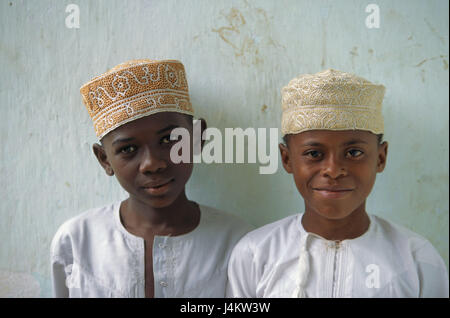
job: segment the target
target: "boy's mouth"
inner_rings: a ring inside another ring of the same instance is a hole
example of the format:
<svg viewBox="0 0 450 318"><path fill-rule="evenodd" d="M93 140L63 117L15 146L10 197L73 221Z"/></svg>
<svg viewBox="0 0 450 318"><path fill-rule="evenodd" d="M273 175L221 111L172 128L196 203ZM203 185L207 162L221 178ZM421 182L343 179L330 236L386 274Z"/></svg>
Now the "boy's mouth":
<svg viewBox="0 0 450 318"><path fill-rule="evenodd" d="M171 179L160 181L150 182L146 184L142 187L145 191L153 195L161 195L166 193L169 189L170 185L174 180L172 177Z"/></svg>
<svg viewBox="0 0 450 318"><path fill-rule="evenodd" d="M313 188L314 191L323 197L326 198L334 199L341 198L353 191L353 189L345 188Z"/></svg>

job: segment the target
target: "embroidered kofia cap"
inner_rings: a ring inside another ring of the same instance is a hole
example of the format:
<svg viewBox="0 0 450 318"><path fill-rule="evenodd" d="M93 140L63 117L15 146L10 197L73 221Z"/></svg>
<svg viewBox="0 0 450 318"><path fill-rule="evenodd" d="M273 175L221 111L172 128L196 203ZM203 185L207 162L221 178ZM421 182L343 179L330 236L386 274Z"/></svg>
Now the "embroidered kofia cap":
<svg viewBox="0 0 450 318"><path fill-rule="evenodd" d="M193 110L190 100L184 66L180 61L172 60L154 60L142 59L140 60L133 60L120 64L103 74L96 77L81 87L80 91L89 114L92 118L97 137L100 139L108 133L120 126L137 119L160 112L175 112L193 115Z"/></svg>
<svg viewBox="0 0 450 318"><path fill-rule="evenodd" d="M384 124L382 114L382 102L386 88L382 85L374 84L365 79L349 73L330 69L314 74L304 74L291 80L288 85L281 90L282 98L282 120L281 125L282 135L299 133L310 130L366 130L378 135L384 132Z"/></svg>

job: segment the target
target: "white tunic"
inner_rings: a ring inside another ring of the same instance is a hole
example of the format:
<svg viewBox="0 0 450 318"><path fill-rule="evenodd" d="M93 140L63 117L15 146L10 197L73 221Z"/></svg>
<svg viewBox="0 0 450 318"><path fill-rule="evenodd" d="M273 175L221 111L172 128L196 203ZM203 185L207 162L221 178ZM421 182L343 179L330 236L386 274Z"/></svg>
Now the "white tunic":
<svg viewBox="0 0 450 318"><path fill-rule="evenodd" d="M446 267L442 259L435 249L426 239L407 229L389 222L377 216L370 215L370 228L360 237L343 241L339 243L327 240L319 236L305 231L301 223L302 214L297 214L259 228L245 235L235 247L231 256L228 271L229 280L226 293L228 297L291 297L298 286L300 245L308 237L305 248L308 252L309 272L306 278L304 291L307 297L320 297L325 298L340 297L449 297L449 281Z"/></svg>
<svg viewBox="0 0 450 318"><path fill-rule="evenodd" d="M59 297L145 297L145 259L144 240L128 232L121 223L119 214L120 202L104 207L90 210L65 222L58 230L53 239L51 246L51 267L54 296ZM200 206L200 222L194 230L186 234L172 237L164 236L154 236L153 249L154 297L224 297L227 277L227 265L232 248L241 237L252 228L237 217L205 206Z"/></svg>

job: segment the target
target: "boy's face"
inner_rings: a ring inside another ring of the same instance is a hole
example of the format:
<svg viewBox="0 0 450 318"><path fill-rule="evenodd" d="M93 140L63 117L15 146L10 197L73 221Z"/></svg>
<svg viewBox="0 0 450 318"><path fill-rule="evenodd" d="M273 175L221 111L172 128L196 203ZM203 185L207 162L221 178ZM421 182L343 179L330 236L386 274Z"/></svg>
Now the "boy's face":
<svg viewBox="0 0 450 318"><path fill-rule="evenodd" d="M104 168L108 175L115 175L122 187L129 193L130 197L155 208L163 208L171 205L184 190L193 168L192 160L188 163L174 164L170 158L170 149L178 140L170 140L171 131L175 128L180 127L186 128L192 137L192 120L189 116L173 112L161 112L131 122L119 127L106 135L102 140L102 146L94 144L94 151L100 163ZM190 144L192 158L192 138Z"/></svg>
<svg viewBox="0 0 450 318"><path fill-rule="evenodd" d="M327 219L342 219L357 211L365 211L365 202L374 184L377 172L382 172L385 166L387 153L387 143L383 142L380 146L376 135L366 131L341 131L313 130L289 136L288 147L280 143L280 149L283 165L287 172L293 174L296 186L305 201L305 212L318 214Z"/></svg>

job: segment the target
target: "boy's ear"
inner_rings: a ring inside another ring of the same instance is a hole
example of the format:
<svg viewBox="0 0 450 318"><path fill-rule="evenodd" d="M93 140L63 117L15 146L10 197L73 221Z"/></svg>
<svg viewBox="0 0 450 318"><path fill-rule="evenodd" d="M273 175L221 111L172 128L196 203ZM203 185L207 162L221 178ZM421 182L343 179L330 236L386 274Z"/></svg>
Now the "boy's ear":
<svg viewBox="0 0 450 318"><path fill-rule="evenodd" d="M284 143L280 143L279 146L280 153L282 161L283 166L287 173L291 174L292 173L292 169L291 164L290 155L288 146L283 144Z"/></svg>
<svg viewBox="0 0 450 318"><path fill-rule="evenodd" d="M93 152L101 166L103 167L105 171L108 176L113 176L114 172L107 158L105 150L102 145L96 143L94 144L93 145Z"/></svg>
<svg viewBox="0 0 450 318"><path fill-rule="evenodd" d="M379 173L383 171L385 169L387 157L388 148L388 144L385 140L381 145L378 146L378 151L377 168L377 172Z"/></svg>

